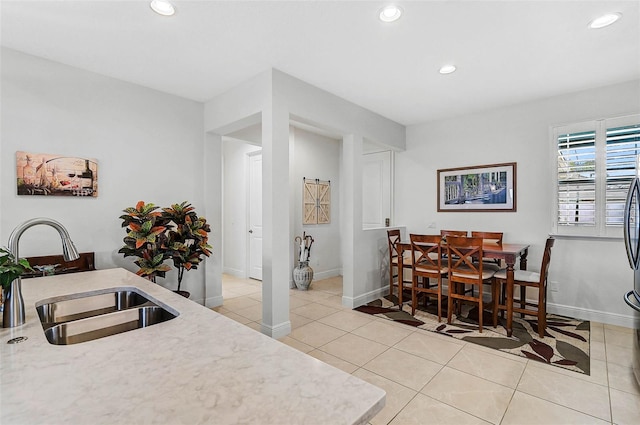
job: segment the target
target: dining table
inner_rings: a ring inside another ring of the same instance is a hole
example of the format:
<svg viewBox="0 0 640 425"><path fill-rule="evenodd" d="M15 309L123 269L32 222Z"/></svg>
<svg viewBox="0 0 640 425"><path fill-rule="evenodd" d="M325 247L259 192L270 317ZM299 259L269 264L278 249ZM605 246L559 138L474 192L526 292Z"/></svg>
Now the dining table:
<svg viewBox="0 0 640 425"><path fill-rule="evenodd" d="M483 258L487 258L504 260L506 267L506 326L507 336L511 337L513 332L513 303L514 281L514 273L516 261L519 259L519 264L520 270L526 270L528 251L530 244L516 243L509 243L497 244L494 242L488 242L483 244ZM398 297L398 302L401 310L403 305L401 288L403 280L404 251L411 250L411 243L397 243L398 255L398 280L399 284ZM443 247L446 247L446 242L443 242Z"/></svg>

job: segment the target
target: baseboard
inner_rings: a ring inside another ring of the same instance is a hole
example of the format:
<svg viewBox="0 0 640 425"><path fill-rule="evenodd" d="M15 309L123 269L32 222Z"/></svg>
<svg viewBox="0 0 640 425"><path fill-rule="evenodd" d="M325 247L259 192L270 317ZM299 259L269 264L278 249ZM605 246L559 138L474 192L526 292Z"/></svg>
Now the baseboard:
<svg viewBox="0 0 640 425"><path fill-rule="evenodd" d="M265 323L261 324L261 333L271 337L271 338L278 339L286 336L291 333L291 324L290 320L272 327L264 324Z"/></svg>
<svg viewBox="0 0 640 425"><path fill-rule="evenodd" d="M329 270L318 272L314 272L314 280L319 280L331 278L341 276L342 269L331 269L333 270Z"/></svg>
<svg viewBox="0 0 640 425"><path fill-rule="evenodd" d="M206 298L204 306L210 308L221 306L223 305L223 297L221 294L220 296L210 297Z"/></svg>
<svg viewBox="0 0 640 425"><path fill-rule="evenodd" d="M242 279L247 277L245 271L240 269L228 268L230 267L224 267L223 269L223 273L235 277L240 278Z"/></svg>
<svg viewBox="0 0 640 425"><path fill-rule="evenodd" d="M547 313L556 314L564 316L607 324L620 326L630 328L640 328L640 318L636 318L632 313L628 315L606 312L583 308L563 305L548 303L547 306Z"/></svg>
<svg viewBox="0 0 640 425"><path fill-rule="evenodd" d="M357 297L350 297L342 296L342 305L352 309L359 306L363 305L380 298L388 294L389 292L389 286L385 286L361 295Z"/></svg>

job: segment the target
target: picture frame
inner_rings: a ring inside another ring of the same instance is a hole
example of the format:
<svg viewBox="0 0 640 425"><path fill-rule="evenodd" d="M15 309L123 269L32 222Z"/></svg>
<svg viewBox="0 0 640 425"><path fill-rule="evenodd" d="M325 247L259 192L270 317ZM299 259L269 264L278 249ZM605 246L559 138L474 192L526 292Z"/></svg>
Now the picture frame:
<svg viewBox="0 0 640 425"><path fill-rule="evenodd" d="M438 212L515 212L517 206L516 199L516 186L517 162L472 166L437 170L437 192Z"/></svg>
<svg viewBox="0 0 640 425"><path fill-rule="evenodd" d="M98 161L94 158L88 158L53 154L16 151L16 189L17 195L26 196L66 196L94 198L98 196Z"/></svg>

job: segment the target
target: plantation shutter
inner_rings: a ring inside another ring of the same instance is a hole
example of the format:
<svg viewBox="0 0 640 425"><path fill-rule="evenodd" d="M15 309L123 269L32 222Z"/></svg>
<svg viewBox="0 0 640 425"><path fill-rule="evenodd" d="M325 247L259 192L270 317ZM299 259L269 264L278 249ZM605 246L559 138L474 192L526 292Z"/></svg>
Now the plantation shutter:
<svg viewBox="0 0 640 425"><path fill-rule="evenodd" d="M561 134L557 138L558 148L558 205L557 218L559 226L595 226L595 181L596 175L595 146L596 136L595 131L584 131L575 133Z"/></svg>
<svg viewBox="0 0 640 425"><path fill-rule="evenodd" d="M636 176L636 167L640 144L640 124L606 129L606 206L605 217L607 226L622 226L624 217L624 208L628 189L632 179Z"/></svg>

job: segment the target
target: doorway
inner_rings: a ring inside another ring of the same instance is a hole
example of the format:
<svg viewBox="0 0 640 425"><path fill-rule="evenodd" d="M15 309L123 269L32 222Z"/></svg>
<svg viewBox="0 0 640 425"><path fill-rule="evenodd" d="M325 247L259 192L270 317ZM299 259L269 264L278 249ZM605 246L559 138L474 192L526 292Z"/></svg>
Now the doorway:
<svg viewBox="0 0 640 425"><path fill-rule="evenodd" d="M249 197L248 202L248 256L248 277L252 279L262 280L262 250L263 234L262 211L262 156L261 152L253 152L248 154L248 168L249 172L248 183L249 187L247 192Z"/></svg>

